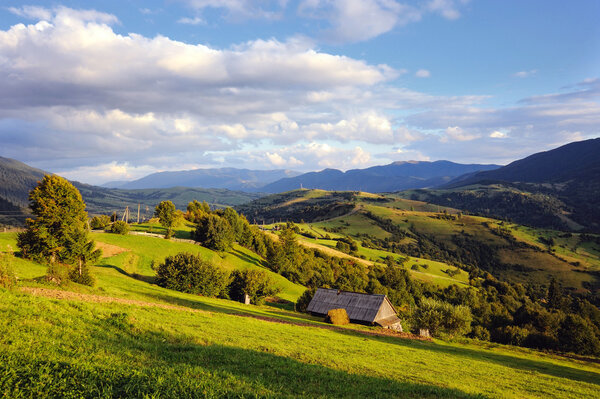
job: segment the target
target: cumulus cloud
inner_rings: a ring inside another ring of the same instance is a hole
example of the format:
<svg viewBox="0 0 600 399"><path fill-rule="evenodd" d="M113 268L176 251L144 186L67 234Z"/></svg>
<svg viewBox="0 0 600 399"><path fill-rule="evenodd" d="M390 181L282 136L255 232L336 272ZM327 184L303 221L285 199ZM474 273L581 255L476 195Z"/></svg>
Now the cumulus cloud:
<svg viewBox="0 0 600 399"><path fill-rule="evenodd" d="M260 168L283 168L312 171L327 168L332 168L344 170L355 168L361 168L376 165L377 161L373 159L370 151L359 145L340 146L314 141L306 143L301 143L289 146L282 146L272 151L254 150L246 150L231 152L222 155L226 162L234 162L240 165L250 164ZM215 152L212 156L219 156Z"/></svg>
<svg viewBox="0 0 600 399"><path fill-rule="evenodd" d="M0 155L15 158L54 171L78 173L78 178L100 179L103 175L92 171L94 167L116 177L137 171L178 169L185 165L235 166L271 168L277 166L308 170L330 167L343 168L364 167L400 159L423 157L480 161L487 148L502 163L540 150L540 137L548 148L576 139L598 136L600 123L600 80L592 78L557 92L528 98L510 107L489 107L487 96L436 96L394 86L398 71L384 65L371 65L364 61L317 50L311 43L301 40L256 40L225 48L180 42L160 35L152 38L133 33L124 35L114 32L115 16L91 10L73 10L62 7L48 9L19 7L10 12L32 20L0 31ZM386 7L393 8L396 2L388 1ZM317 13L322 1L315 0Z"/></svg>

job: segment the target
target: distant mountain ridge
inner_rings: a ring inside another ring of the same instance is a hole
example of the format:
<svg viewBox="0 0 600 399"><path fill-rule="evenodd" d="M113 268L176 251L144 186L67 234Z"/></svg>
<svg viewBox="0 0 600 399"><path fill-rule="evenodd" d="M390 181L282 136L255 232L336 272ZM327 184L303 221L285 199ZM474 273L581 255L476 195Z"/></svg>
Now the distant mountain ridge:
<svg viewBox="0 0 600 399"><path fill-rule="evenodd" d="M537 153L495 170L475 173L461 176L436 190L416 190L410 193L402 193L405 197L458 208L476 213L509 219L532 226L565 230L586 231L600 233L600 138L596 138L567 144L552 150Z"/></svg>
<svg viewBox="0 0 600 399"><path fill-rule="evenodd" d="M447 187L459 187L485 181L521 182L534 183L558 183L586 177L600 177L598 173L600 166L600 138L570 143L549 151L537 153L492 171L483 171L467 176L462 176L448 183Z"/></svg>
<svg viewBox="0 0 600 399"><path fill-rule="evenodd" d="M285 178L262 187L261 192L275 193L293 190L299 188L334 190L377 192L387 192L400 191L408 189L434 187L444 184L461 175L480 171L498 169L500 165L462 164L443 160L434 162L424 161L415 161L395 162L390 164L362 169L355 169L344 172L336 169L325 169L319 172L310 172L295 177Z"/></svg>
<svg viewBox="0 0 600 399"><path fill-rule="evenodd" d="M109 182L102 186L108 187L128 189L167 188L177 186L188 187L217 188L242 191L258 191L263 186L283 178L293 177L302 174L299 172L281 169L273 170L255 170L231 168L210 168L206 169L200 169L176 171L157 172L136 180L127 182Z"/></svg>

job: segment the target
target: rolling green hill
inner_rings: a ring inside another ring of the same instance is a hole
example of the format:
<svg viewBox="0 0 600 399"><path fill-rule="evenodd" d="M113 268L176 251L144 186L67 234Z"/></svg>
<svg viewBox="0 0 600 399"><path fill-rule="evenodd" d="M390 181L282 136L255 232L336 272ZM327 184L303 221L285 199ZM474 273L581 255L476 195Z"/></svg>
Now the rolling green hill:
<svg viewBox="0 0 600 399"><path fill-rule="evenodd" d="M490 218L461 214L458 210L406 199L396 194L379 195L354 192L330 192L319 190L298 190L265 197L239 207L239 211L256 220L306 222L300 225L314 242L331 247L335 246L335 242L325 240L327 234L331 239L348 236L361 243L358 254L379 262L387 255L399 254L436 261L465 270L473 266L488 272L501 279L526 284L547 284L553 277L575 292L598 295L600 286L600 236L594 235L535 229ZM376 255L373 250L384 250L383 254Z"/></svg>
<svg viewBox="0 0 600 399"><path fill-rule="evenodd" d="M393 335L379 335L378 328L354 325L334 328L313 317L269 306L257 306L175 292L151 284L150 260L181 250L197 250L208 256L217 256L198 246L147 237L95 234L94 238L105 246L105 258L92 270L98 281L94 289L73 284L59 288L43 282L44 266L7 255L20 278L18 289L12 291L0 290L0 390L8 397L283 397L405 397L409 398L556 397L593 398L600 382L600 367L594 359L572 358L471 340L458 342L412 340ZM222 261L232 267L253 267L250 252L241 259L230 252ZM0 234L0 251L7 252L7 245L14 245L14 234ZM284 292L295 295L291 287Z"/></svg>

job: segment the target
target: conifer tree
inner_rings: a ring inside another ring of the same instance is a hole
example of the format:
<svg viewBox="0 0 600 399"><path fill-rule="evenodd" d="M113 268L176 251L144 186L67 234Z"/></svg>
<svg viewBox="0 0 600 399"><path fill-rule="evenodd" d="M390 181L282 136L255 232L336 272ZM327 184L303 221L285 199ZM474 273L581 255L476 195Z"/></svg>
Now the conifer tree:
<svg viewBox="0 0 600 399"><path fill-rule="evenodd" d="M24 256L49 263L53 265L60 263L76 266L69 275L75 281L86 284L91 285L93 280L89 274L88 264L97 260L101 254L100 250L96 250L94 242L89 239L88 217L82 197L78 190L64 178L54 175L46 175L29 194L30 208L37 219L28 219L26 231L18 235L17 244Z"/></svg>

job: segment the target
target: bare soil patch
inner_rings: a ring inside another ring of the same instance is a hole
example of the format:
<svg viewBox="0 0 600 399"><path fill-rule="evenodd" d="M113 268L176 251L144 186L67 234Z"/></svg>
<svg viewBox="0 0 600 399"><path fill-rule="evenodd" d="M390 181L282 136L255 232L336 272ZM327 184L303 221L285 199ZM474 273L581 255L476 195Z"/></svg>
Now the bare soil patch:
<svg viewBox="0 0 600 399"><path fill-rule="evenodd" d="M121 253L130 251L128 249L124 248L114 245L97 241L95 242L97 248L102 250L102 257L105 258L111 257Z"/></svg>

